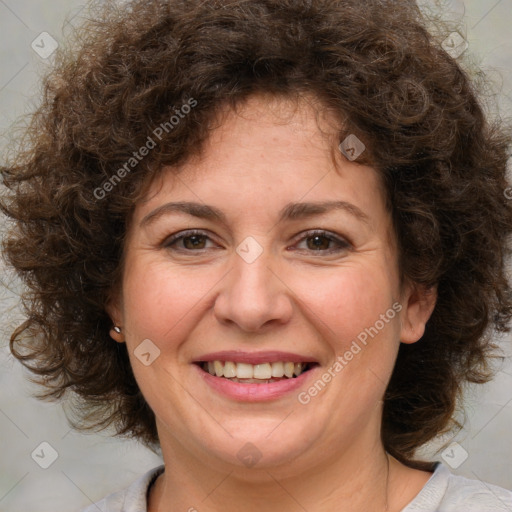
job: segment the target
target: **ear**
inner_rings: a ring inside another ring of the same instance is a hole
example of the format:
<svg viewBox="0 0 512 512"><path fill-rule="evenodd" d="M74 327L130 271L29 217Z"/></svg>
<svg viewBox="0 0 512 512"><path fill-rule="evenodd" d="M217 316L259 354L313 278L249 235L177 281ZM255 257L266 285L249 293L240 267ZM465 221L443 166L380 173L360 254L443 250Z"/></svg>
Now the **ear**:
<svg viewBox="0 0 512 512"><path fill-rule="evenodd" d="M400 341L404 343L411 344L418 341L423 335L425 331L425 326L433 311L437 300L437 287L435 286L429 288L424 285L414 283L410 283L405 286L405 292L402 298L403 309L401 315L401 334Z"/></svg>
<svg viewBox="0 0 512 512"><path fill-rule="evenodd" d="M120 300L118 294L115 294L110 296L105 307L107 313L111 319L113 324L112 328L110 330L110 335L112 339L119 343L125 342L124 335L122 331L122 324L123 326L122 315L120 305ZM114 330L114 326L121 328L121 333L117 332Z"/></svg>

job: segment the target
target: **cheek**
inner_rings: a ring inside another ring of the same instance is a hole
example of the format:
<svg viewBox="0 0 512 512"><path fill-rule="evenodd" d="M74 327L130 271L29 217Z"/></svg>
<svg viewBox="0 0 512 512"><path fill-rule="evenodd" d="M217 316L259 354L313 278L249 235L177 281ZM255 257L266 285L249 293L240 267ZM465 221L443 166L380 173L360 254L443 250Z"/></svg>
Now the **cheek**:
<svg viewBox="0 0 512 512"><path fill-rule="evenodd" d="M149 338L156 341L167 339L171 330L176 334L188 324L194 316L194 308L200 308L201 299L205 297L213 285L208 277L197 269L190 268L177 270L167 262L156 262L146 258L140 258L137 262L133 264L127 272L123 287L124 293L124 312L129 330L136 338Z"/></svg>
<svg viewBox="0 0 512 512"><path fill-rule="evenodd" d="M314 280L308 281L307 286L302 287L304 299L307 303L307 307L313 314L314 324L320 326L325 338L333 340L332 344L336 349L343 350L361 333L375 324L380 318L381 313L385 315L394 302L393 289L387 273L378 267L357 266L339 268L327 274L320 279L318 274Z"/></svg>
<svg viewBox="0 0 512 512"><path fill-rule="evenodd" d="M298 315L305 318L326 340L330 340L333 348L341 350L367 328L371 327L394 303L392 275L388 268L374 261L350 264L334 268L295 271L288 268L286 280L296 299L290 297L291 302L297 300ZM180 340L185 338L190 330L198 327L204 319L205 311L215 306L205 302L219 281L224 272L211 269L207 272L199 267L178 268L164 261L140 257L127 266L124 285L124 306L125 324L133 345L147 338L157 343L168 343L170 338ZM282 293L289 294L289 290L283 288Z"/></svg>

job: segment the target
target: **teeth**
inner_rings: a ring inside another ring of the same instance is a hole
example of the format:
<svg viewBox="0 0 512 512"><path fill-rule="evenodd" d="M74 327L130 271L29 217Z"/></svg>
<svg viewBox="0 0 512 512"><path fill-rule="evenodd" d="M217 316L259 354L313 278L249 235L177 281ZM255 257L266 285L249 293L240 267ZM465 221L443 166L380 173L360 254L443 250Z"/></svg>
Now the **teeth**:
<svg viewBox="0 0 512 512"><path fill-rule="evenodd" d="M262 363L264 364L260 364L254 365L253 372L253 377L256 379L270 379L272 376L272 368L270 363Z"/></svg>
<svg viewBox="0 0 512 512"><path fill-rule="evenodd" d="M284 366L282 362L275 362L271 364L272 368L272 377L277 377L279 378L284 376Z"/></svg>
<svg viewBox="0 0 512 512"><path fill-rule="evenodd" d="M251 382L246 379L253 379L259 383L275 378L299 376L306 369L306 363L282 362L263 363L254 365L245 363L237 363L229 361L224 362L220 361L209 361L203 364L203 369L213 375L228 378L236 382L240 379L244 379L245 382Z"/></svg>
<svg viewBox="0 0 512 512"><path fill-rule="evenodd" d="M240 362L236 364L236 375L234 375L234 377L239 378L249 379L254 377L253 372L253 365Z"/></svg>
<svg viewBox="0 0 512 512"><path fill-rule="evenodd" d="M214 367L215 373L217 377L222 377L223 375L223 366L222 362L218 361L214 361Z"/></svg>
<svg viewBox="0 0 512 512"><path fill-rule="evenodd" d="M284 372L287 378L292 378L293 376L295 365L293 362L286 362L284 365Z"/></svg>
<svg viewBox="0 0 512 512"><path fill-rule="evenodd" d="M223 376L227 378L232 378L237 377L237 371L235 363L231 362L225 362L224 365Z"/></svg>

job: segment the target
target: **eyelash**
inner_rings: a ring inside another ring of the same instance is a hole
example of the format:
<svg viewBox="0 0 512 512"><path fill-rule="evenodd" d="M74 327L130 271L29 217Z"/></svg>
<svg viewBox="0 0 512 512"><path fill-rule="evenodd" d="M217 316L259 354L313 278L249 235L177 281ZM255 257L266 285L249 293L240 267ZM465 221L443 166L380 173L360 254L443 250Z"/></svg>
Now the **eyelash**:
<svg viewBox="0 0 512 512"><path fill-rule="evenodd" d="M342 238L334 235L327 231L321 230L312 230L304 233L298 242L312 238L316 236L320 236L338 244L339 248L338 249L318 250L308 250L312 253L331 254L348 250L352 247L350 243ZM200 253L209 250L204 248L196 250L186 249L178 249L171 247L177 242L193 236L204 236L211 240L211 238L204 231L198 230L189 230L187 231L181 232L171 236L166 239L163 244L164 248L180 252L189 253L198 252Z"/></svg>

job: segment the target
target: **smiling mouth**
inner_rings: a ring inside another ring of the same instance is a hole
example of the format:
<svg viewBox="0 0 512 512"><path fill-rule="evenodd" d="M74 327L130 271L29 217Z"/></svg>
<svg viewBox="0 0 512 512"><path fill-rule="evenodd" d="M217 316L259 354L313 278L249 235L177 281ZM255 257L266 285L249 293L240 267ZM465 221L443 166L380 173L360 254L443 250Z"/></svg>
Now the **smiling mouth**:
<svg viewBox="0 0 512 512"><path fill-rule="evenodd" d="M199 366L202 371L206 372L215 377L222 378L239 383L257 383L262 384L276 382L287 379L294 379L319 365L315 362L307 363L281 362L264 363L255 365L244 363L228 361L199 361L194 364Z"/></svg>

